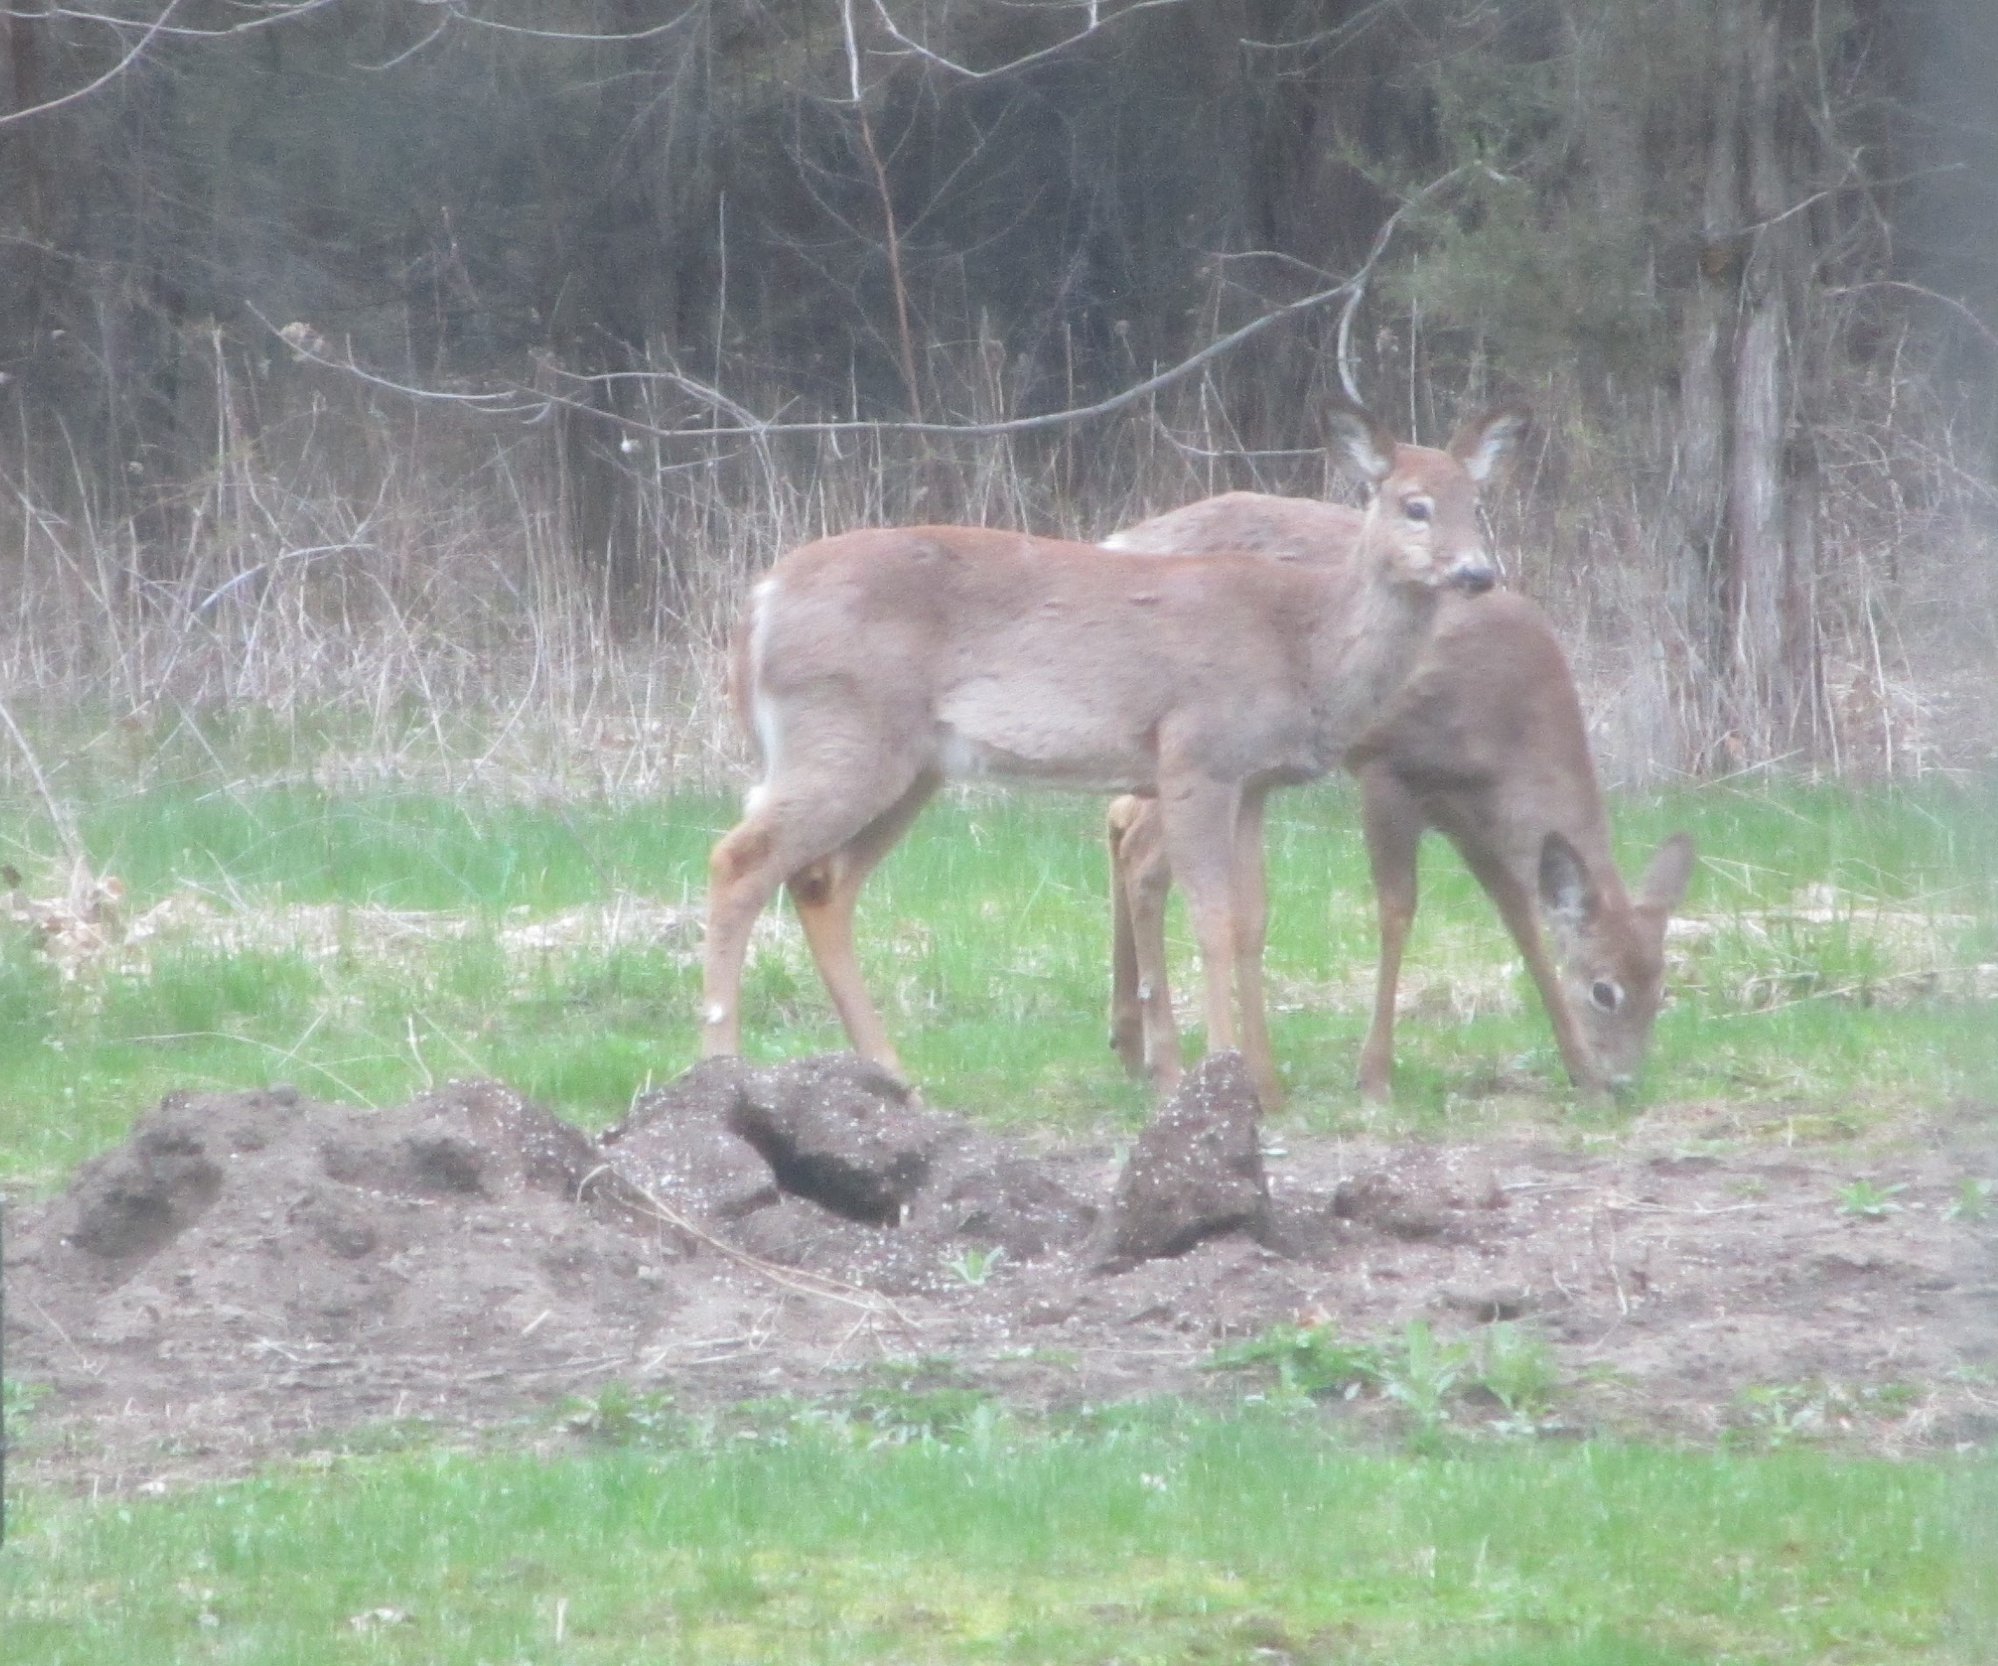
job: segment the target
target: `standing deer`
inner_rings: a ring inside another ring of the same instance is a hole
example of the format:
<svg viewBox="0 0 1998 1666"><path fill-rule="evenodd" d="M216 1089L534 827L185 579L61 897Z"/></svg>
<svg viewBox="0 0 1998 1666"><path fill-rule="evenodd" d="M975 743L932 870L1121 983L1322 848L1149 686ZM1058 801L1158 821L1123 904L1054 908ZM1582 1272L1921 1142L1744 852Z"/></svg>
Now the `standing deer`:
<svg viewBox="0 0 1998 1666"><path fill-rule="evenodd" d="M1468 606L1446 597L1417 667L1345 760L1362 785L1363 822L1379 916L1380 956L1372 1020L1361 1054L1358 1083L1363 1096L1383 1103L1390 1095L1396 991L1402 953L1417 905L1417 849L1424 831L1435 826L1452 841L1501 914L1538 988L1571 1080L1588 1095L1628 1086L1642 1062L1662 995L1664 930L1690 879L1694 845L1682 832L1663 841L1632 900L1613 859L1606 815L1571 674L1544 613L1521 595L1500 593ZM1155 805L1126 796L1109 809L1114 925L1112 1043L1132 1074L1175 1080L1178 1046L1166 976L1164 911L1172 874ZM1280 562L1340 568L1357 558L1363 518L1344 506L1241 492L1204 500L1115 534L1104 545L1122 551L1197 556L1214 549L1253 550ZM1539 925L1543 912L1555 944L1551 958Z"/></svg>
<svg viewBox="0 0 1998 1666"><path fill-rule="evenodd" d="M704 1056L739 1050L741 976L752 924L781 884L788 887L815 961L856 1052L899 1074L899 1062L860 976L851 922L860 886L945 777L989 776L1071 788L1147 792L1158 799L1160 840L1184 886L1203 967L1208 1048L1238 1045L1231 991L1241 1003L1240 1044L1256 1087L1274 1101L1279 1087L1264 1017L1260 967L1267 921L1262 844L1263 803L1270 788L1327 774L1382 711L1420 653L1446 586L1478 594L1496 581L1477 516L1477 489L1525 426L1519 410L1504 406L1467 425L1444 451L1401 443L1357 407L1333 413L1336 444L1375 489L1344 564L1288 565L1241 554L1105 560L1099 547L994 530L934 527L849 532L793 550L757 585L735 646L734 695L762 752L764 776L711 856L704 975ZM1177 1080L1177 1058L1158 1060L1159 1080Z"/></svg>

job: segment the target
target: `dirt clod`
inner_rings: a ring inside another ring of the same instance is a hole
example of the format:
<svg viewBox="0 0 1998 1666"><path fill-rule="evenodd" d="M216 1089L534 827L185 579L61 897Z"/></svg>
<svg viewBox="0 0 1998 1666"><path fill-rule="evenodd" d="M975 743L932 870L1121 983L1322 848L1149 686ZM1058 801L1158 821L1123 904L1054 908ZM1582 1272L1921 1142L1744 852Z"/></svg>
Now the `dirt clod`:
<svg viewBox="0 0 1998 1666"><path fill-rule="evenodd" d="M367 1425L408 1421L469 1433L550 1409L617 1383L697 1409L779 1394L833 1398L857 1392L870 1362L949 1358L957 1379L1025 1411L1159 1394L1229 1398L1265 1385L1209 1368L1217 1344L1304 1322L1359 1340L1399 1337L1415 1319L1460 1338L1509 1320L1550 1350L1561 1428L1704 1439L1770 1414L1882 1450L1990 1439L1989 1379L1998 1362L1998 1233L1977 1187L1998 1169L1989 1107L1955 1107L1865 1152L1761 1142L1738 1107L1732 1143L1707 1141L1712 1106L1664 1107L1634 1124L1609 1151L1546 1138L1400 1146L1284 1133L1282 1154L1264 1154L1240 1067L1223 1058L1197 1072L1121 1169L1107 1146L1031 1149L881 1091L849 1060L763 1070L716 1060L642 1098L622 1126L595 1141L495 1082L454 1083L402 1107L366 1112L284 1092L172 1095L52 1200L7 1211L7 1370L41 1389L13 1428L16 1464L49 1480L116 1487L232 1473L269 1456L361 1440ZM861 1180L832 1208L784 1178L733 1128L740 1119L793 1150L838 1151ZM1868 1215L1840 1202L1862 1177L1896 1207ZM1327 1405L1326 1416L1367 1416L1364 1399Z"/></svg>
<svg viewBox="0 0 1998 1666"><path fill-rule="evenodd" d="M730 1123L746 1089L751 1069L737 1058L715 1058L701 1062L674 1081L638 1097L624 1121L605 1132L598 1140L607 1161L635 1184L697 1217L730 1221L777 1203L780 1196L773 1173L757 1152L734 1133Z"/></svg>
<svg viewBox="0 0 1998 1666"><path fill-rule="evenodd" d="M940 1121L912 1105L908 1088L883 1070L848 1054L804 1059L766 1071L747 1073L729 1118L729 1127L765 1159L782 1190L865 1225L894 1225L924 1185L939 1142L950 1134Z"/></svg>
<svg viewBox="0 0 1998 1666"><path fill-rule="evenodd" d="M1185 1077L1180 1089L1139 1136L1118 1183L1101 1252L1103 1266L1120 1267L1157 1257L1181 1255L1207 1239L1238 1231L1266 1240L1271 1230L1270 1197L1261 1157L1259 1103L1240 1054L1232 1051L1208 1056Z"/></svg>

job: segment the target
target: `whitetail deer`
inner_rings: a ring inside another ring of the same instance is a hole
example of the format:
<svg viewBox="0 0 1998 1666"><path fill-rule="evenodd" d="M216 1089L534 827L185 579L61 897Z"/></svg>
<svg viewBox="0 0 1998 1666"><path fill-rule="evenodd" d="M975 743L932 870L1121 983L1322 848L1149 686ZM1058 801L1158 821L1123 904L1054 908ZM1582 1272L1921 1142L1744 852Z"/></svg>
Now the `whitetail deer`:
<svg viewBox="0 0 1998 1666"><path fill-rule="evenodd" d="M1662 994L1664 930L1690 879L1694 846L1683 832L1664 840L1632 900L1611 854L1608 824L1572 676L1544 613L1523 596L1501 592L1468 605L1446 597L1417 667L1346 760L1362 784L1364 828L1379 916L1380 956L1373 1013L1358 1069L1361 1093L1380 1102L1390 1097L1397 976L1417 901L1417 850L1424 831L1435 826L1453 842L1500 912L1540 992L1569 1076L1584 1094L1623 1088L1642 1064ZM1132 1073L1169 1081L1176 1073L1178 1045L1167 982L1164 917L1171 872L1153 801L1127 796L1109 812L1114 921L1112 1043ZM1106 548L1155 554L1248 549L1285 562L1341 567L1355 558L1362 522L1356 510L1312 501L1234 492L1173 511L1105 539ZM1537 914L1543 911L1558 953L1550 959Z"/></svg>
<svg viewBox="0 0 1998 1666"><path fill-rule="evenodd" d="M860 975L851 928L859 887L946 776L983 776L1157 796L1161 839L1185 888L1203 968L1208 1047L1237 1046L1231 990L1240 995L1240 1045L1258 1089L1276 1095L1260 982L1266 915L1262 859L1262 808L1269 789L1334 770L1416 662L1445 586L1483 592L1496 580L1477 517L1477 489L1524 426L1522 413L1505 406L1466 426L1447 451L1401 444L1358 409L1334 412L1331 428L1344 454L1376 487L1345 564L1289 566L1242 554L1107 561L1099 547L992 530L940 527L850 532L795 549L757 585L735 647L734 696L761 749L765 775L712 855L704 975L704 1055L739 1050L741 977L751 927L780 884L788 886L816 963L856 1052L899 1074L900 1065ZM1176 1080L1177 1058L1157 1073Z"/></svg>

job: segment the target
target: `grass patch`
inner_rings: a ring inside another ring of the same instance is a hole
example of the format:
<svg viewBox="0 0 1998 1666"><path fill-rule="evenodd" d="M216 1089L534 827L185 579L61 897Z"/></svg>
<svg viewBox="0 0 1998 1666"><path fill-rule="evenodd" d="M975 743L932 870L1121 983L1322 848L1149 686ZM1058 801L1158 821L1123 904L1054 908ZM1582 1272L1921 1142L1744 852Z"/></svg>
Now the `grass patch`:
<svg viewBox="0 0 1998 1666"><path fill-rule="evenodd" d="M0 937L0 1176L44 1187L124 1133L136 1112L170 1089L295 1083L308 1093L359 1103L396 1103L443 1076L495 1073L589 1127L615 1119L635 1093L692 1060L706 853L734 806L710 795L631 803L509 801L405 789L248 785L239 773L188 772L120 793L109 776L83 771L67 808L95 870L125 882L125 939L65 976L19 927ZM1622 857L1632 872L1672 827L1690 827L1703 851L1647 1089L1651 1101L1723 1099L1868 1124L1957 1098L1998 1096L1998 1035L1984 983L1998 976L1998 794L1988 787L1875 793L1789 787L1678 793L1619 806ZM908 1061L934 1101L1001 1125L1073 1132L1140 1122L1149 1099L1117 1069L1104 1043L1108 927L1099 803L1075 796L976 794L943 799L885 865L861 906L866 973ZM1271 823L1273 1024L1299 1124L1314 1130L1464 1135L1520 1122L1615 1129L1630 1112L1579 1113L1568 1099L1547 1027L1498 921L1452 852L1433 840L1403 987L1414 1009L1401 1027L1397 1108L1363 1109L1349 1087L1373 973L1373 910L1349 785L1282 794ZM748 1048L766 1060L843 1044L801 938L781 907L759 929L745 991ZM41 896L61 890L60 842L39 799L0 805L0 846ZM1178 988L1198 992L1191 945L1177 913L1170 928Z"/></svg>
<svg viewBox="0 0 1998 1666"><path fill-rule="evenodd" d="M1543 1430L1561 1391L1545 1349L1502 1327L1471 1349L1415 1326L1365 1344L1276 1331L1217 1360L1267 1385L1266 1404L1220 1416L1164 1404L1085 1407L1035 1429L948 1372L880 1373L843 1408L773 1403L700 1420L657 1395L607 1387L537 1434L556 1457L448 1454L420 1424L357 1431L329 1465L176 1496L99 1503L18 1493L0 1572L0 1632L8 1661L710 1661L1386 1659L1426 1666L1688 1666L1709 1661L1894 1663L1993 1656L1991 1469L1856 1461L1813 1448L1814 1428L1858 1411L1821 1384L1754 1390L1736 1444L1708 1455L1458 1437L1468 1425ZM704 863L734 805L717 797L552 802L273 781L204 751L140 773L75 771L59 787L94 870L125 882L124 933L66 974L21 927L0 932L0 1185L52 1187L167 1090L294 1084L322 1098L392 1104L447 1076L493 1073L592 1128L692 1060ZM1497 920L1454 856L1432 841L1408 978L1396 1109L1362 1109L1348 1086L1371 978L1374 921L1350 788L1285 794L1272 823L1274 1025L1298 1127L1463 1138L1523 1123L1611 1138L1647 1106L1726 1101L1747 1128L1843 1142L1959 1097L1998 1098L1998 1036L1976 968L1998 962L1998 797L1992 790L1687 792L1617 806L1628 871L1673 827L1690 827L1705 856L1646 1093L1634 1108L1579 1112L1560 1085L1551 1040ZM941 801L877 877L860 916L867 975L932 1102L1013 1128L1099 1134L1147 1114L1103 1044L1108 928L1099 804L1082 798L970 795ZM799 934L780 911L758 933L745 997L751 1051L775 1059L841 1044ZM60 838L38 799L0 804L0 849L42 897L61 889ZM1391 1409L1410 1450L1357 1454L1324 1431L1315 1401L1364 1393ZM1826 1197L1826 1213L1865 1222L1899 1204L1888 1180ZM33 1439L35 1391L9 1383L9 1418ZM1197 987L1183 921L1171 933L1179 987ZM1952 1206L1974 1219L1992 1206L1974 1181Z"/></svg>
<svg viewBox="0 0 1998 1666"><path fill-rule="evenodd" d="M1171 1660L1258 1657L1476 1663L1894 1662L1941 1659L1952 1610L1973 1624L1960 1566L1983 1472L1836 1460L1818 1454L1704 1455L1593 1447L1413 1461L1355 1454L1292 1420L1234 1416L1057 1439L974 1422L969 1437L864 1443L792 1422L768 1438L662 1452L621 1449L562 1463L410 1453L344 1461L326 1475L279 1474L189 1497L98 1504L30 1498L0 1568L0 1603L11 1653L46 1664L192 1660L587 1661Z"/></svg>

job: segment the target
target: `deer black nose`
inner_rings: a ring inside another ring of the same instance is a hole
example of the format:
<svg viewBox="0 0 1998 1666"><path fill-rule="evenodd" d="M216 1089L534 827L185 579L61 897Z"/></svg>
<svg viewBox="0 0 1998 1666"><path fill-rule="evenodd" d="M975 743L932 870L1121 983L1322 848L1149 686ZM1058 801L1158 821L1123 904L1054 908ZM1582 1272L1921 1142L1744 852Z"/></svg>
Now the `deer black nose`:
<svg viewBox="0 0 1998 1666"><path fill-rule="evenodd" d="M1480 595L1494 588L1497 577L1495 570L1489 565L1480 564L1456 568L1450 575L1450 582L1453 587L1469 595Z"/></svg>

